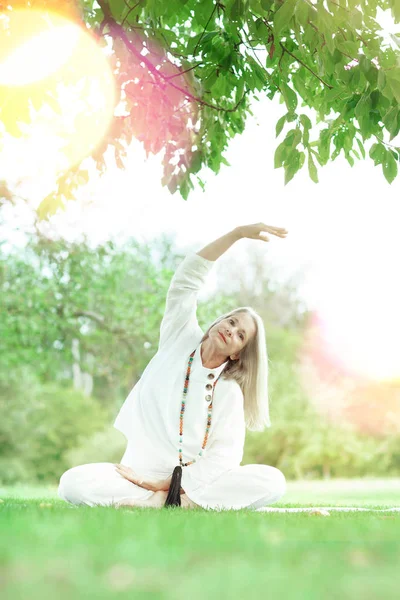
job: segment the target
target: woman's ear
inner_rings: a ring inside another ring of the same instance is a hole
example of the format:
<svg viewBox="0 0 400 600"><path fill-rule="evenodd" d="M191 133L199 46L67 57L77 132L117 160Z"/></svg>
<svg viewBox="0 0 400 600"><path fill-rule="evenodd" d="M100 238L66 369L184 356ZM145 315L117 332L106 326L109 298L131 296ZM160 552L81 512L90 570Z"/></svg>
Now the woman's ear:
<svg viewBox="0 0 400 600"><path fill-rule="evenodd" d="M230 356L230 359L234 361L238 360L239 358L239 354L234 355Z"/></svg>

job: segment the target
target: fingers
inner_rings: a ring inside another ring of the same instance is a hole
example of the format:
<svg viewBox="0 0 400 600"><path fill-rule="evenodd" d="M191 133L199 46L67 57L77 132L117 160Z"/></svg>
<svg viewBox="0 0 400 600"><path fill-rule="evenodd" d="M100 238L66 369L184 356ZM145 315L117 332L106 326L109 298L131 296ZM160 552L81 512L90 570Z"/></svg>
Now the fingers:
<svg viewBox="0 0 400 600"><path fill-rule="evenodd" d="M117 464L115 464L115 470L121 475L125 478L134 483L140 486L143 482L143 480L140 480L130 467L127 467L123 465Z"/></svg>
<svg viewBox="0 0 400 600"><path fill-rule="evenodd" d="M288 232L286 229L273 226L269 226L263 223L262 224L263 228L268 232L274 235L281 237L286 237L286 236Z"/></svg>
<svg viewBox="0 0 400 600"><path fill-rule="evenodd" d="M275 232L287 233L287 229L285 228L269 225L265 224L264 222L260 222L258 225Z"/></svg>
<svg viewBox="0 0 400 600"><path fill-rule="evenodd" d="M278 227L269 225L267 225L264 223L262 223L263 226L272 230L277 231L275 232L287 233L287 229L285 228Z"/></svg>

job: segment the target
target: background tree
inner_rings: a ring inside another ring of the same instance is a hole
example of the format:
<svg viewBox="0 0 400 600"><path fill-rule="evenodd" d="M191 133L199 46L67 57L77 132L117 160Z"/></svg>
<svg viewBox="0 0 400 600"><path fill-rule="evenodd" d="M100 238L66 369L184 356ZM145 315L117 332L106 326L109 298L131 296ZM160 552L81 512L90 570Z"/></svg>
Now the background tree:
<svg viewBox="0 0 400 600"><path fill-rule="evenodd" d="M385 177L391 184L398 172L399 148L390 143L400 132L400 87L399 36L392 34L389 42L384 40L377 19L377 10L389 11L396 23L400 22L400 3L396 0L173 0L166 3L155 0L84 0L80 2L45 0L35 1L11 0L3 10L25 6L60 11L91 29L108 51L112 48L111 60L118 91L117 100L119 108L104 139L92 154L100 171L105 169L105 151L113 146L116 164L122 168L132 136L141 141L147 153L163 153L163 182L173 194L177 189L185 200L197 182L202 186L201 171L206 167L218 173L231 138L243 132L253 99L279 97L286 110L276 125L276 136L287 130L275 153L274 167L284 169L285 185L306 163L312 180L318 182L317 163L322 166L342 153L352 167L355 159L366 158L365 144L370 141L369 157L382 168ZM13 135L20 135L19 121L29 120L28 104L33 98L36 105L50 102L42 85L41 92L32 87L32 98L26 97L26 106L16 106L15 90L1 90L5 96L12 94L14 104L5 102L0 113L6 129ZM61 195L69 199L88 176L77 164L59 178L57 189L43 203L39 212L42 217L52 211L52 201Z"/></svg>

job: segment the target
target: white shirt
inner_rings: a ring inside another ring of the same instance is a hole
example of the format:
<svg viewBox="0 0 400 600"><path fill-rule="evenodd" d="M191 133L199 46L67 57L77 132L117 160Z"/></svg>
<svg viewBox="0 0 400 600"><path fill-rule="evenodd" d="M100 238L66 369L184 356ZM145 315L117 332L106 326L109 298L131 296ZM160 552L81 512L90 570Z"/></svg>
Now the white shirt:
<svg viewBox="0 0 400 600"><path fill-rule="evenodd" d="M160 328L159 348L122 406L113 426L123 433L128 441L129 466L141 476L156 478L168 478L179 463L178 449L182 447L183 463L196 459L196 463L182 468L182 486L189 496L194 492L197 499L207 496L207 487L223 473L239 466L242 460L245 437L244 401L241 389L237 381L220 378L215 387L212 414L212 421L207 444L202 457L198 456L204 439L209 403L204 397L213 392L206 389L206 385L214 382L227 363L213 369L204 367L201 358L201 340L204 334L199 326L196 315L198 293L215 262L206 259L194 253L190 253L177 268L168 290L165 313ZM179 423L183 390L189 357L194 348L196 352L192 365L183 421L183 441L180 445ZM213 374L215 378L209 379L208 374Z"/></svg>

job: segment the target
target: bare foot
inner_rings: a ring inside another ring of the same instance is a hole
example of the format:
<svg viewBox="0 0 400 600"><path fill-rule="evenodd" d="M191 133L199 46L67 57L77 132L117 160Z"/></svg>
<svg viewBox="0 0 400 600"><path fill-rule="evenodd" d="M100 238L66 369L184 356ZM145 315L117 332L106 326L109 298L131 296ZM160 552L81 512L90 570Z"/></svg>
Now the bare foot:
<svg viewBox="0 0 400 600"><path fill-rule="evenodd" d="M117 508L124 506L146 507L161 508L165 503L168 493L167 491L156 491L146 500L142 500L138 499L130 498L125 499L115 504Z"/></svg>
<svg viewBox="0 0 400 600"><path fill-rule="evenodd" d="M182 494L180 497L181 501L181 507L187 509L192 509L198 507L199 507L199 505L193 502L186 494Z"/></svg>

